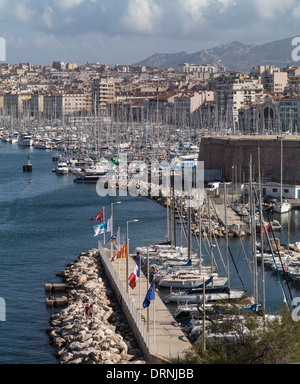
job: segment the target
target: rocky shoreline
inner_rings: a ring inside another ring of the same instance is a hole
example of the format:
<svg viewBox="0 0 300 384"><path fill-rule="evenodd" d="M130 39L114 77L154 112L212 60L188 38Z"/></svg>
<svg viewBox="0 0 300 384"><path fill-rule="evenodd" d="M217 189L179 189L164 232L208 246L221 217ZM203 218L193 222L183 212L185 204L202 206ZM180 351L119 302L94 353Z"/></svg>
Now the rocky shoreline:
<svg viewBox="0 0 300 384"><path fill-rule="evenodd" d="M50 317L50 327L47 331L51 345L59 350L56 354L59 364L145 364L142 352L138 347L131 330L118 304L105 276L97 248L81 253L72 263L68 264L65 270L57 273L69 288L67 292L68 305ZM84 308L87 304L93 304L93 316L86 319Z"/></svg>

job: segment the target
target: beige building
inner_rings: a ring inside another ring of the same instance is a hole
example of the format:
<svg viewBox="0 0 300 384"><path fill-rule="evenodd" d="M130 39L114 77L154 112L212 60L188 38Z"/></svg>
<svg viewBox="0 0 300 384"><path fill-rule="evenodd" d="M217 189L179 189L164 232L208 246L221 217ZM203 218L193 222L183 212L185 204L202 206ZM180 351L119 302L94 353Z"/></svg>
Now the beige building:
<svg viewBox="0 0 300 384"><path fill-rule="evenodd" d="M98 114L106 114L107 107L115 102L115 80L112 78L105 77L101 78L93 80L92 91L92 109L93 113Z"/></svg>
<svg viewBox="0 0 300 384"><path fill-rule="evenodd" d="M272 97L270 95L263 100L243 107L239 111L239 129L242 133L247 134L251 133L264 134L271 134L279 131L280 123L280 98Z"/></svg>
<svg viewBox="0 0 300 384"><path fill-rule="evenodd" d="M282 71L281 69L272 65L260 65L252 69L251 74L255 79L260 79L265 91L275 93L283 93L288 83L288 76L287 72Z"/></svg>
<svg viewBox="0 0 300 384"><path fill-rule="evenodd" d="M31 99L31 94L6 94L4 95L3 106L3 113L10 116L15 117L19 117L21 113L22 115L23 113L23 102Z"/></svg>
<svg viewBox="0 0 300 384"><path fill-rule="evenodd" d="M174 98L174 109L175 119L179 124L183 121L189 121L190 115L194 113L198 108L206 102L214 102L214 93L211 91L204 91L202 92L194 92L187 94L183 94Z"/></svg>
<svg viewBox="0 0 300 384"><path fill-rule="evenodd" d="M214 93L214 103L217 114L218 121L217 124L235 130L238 125L238 111L243 107L254 103L262 99L264 95L264 90L260 78L254 79L241 74L232 74L228 75L223 75L215 80L213 87Z"/></svg>
<svg viewBox="0 0 300 384"><path fill-rule="evenodd" d="M84 93L72 92L67 92L63 93L49 95L44 97L44 116L47 118L63 118L67 116L71 116L80 115L86 112L86 97Z"/></svg>

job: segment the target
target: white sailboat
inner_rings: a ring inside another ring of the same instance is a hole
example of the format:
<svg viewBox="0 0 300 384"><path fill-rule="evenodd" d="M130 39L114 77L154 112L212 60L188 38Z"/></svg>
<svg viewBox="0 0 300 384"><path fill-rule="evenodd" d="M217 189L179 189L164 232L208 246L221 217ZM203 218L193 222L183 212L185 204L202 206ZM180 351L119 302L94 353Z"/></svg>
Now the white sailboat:
<svg viewBox="0 0 300 384"><path fill-rule="evenodd" d="M242 299L242 298L246 297L246 291L237 289L230 289L227 287L216 287L212 288L205 288L205 298L207 302L222 300ZM197 289L191 289L187 291L183 292L172 292L163 300L173 302L181 303L179 302L191 303L195 304L203 300L203 288Z"/></svg>
<svg viewBox="0 0 300 384"><path fill-rule="evenodd" d="M169 276L165 276L160 279L158 283L159 288L160 287L185 288L195 287L203 283L204 277L207 281L210 275L205 275L197 273L198 274L193 274L190 272L182 272L175 275ZM227 277L221 277L214 273L213 278L214 286L219 287L225 285L227 281ZM210 287L212 283L209 283Z"/></svg>

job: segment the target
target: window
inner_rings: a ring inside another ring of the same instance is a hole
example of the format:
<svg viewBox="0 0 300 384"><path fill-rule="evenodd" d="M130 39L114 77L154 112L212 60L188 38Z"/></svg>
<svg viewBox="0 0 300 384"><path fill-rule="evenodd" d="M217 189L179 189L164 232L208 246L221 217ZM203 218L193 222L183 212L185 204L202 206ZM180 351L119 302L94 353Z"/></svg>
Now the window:
<svg viewBox="0 0 300 384"><path fill-rule="evenodd" d="M277 192L278 191L277 188L273 188L272 191L273 192Z"/></svg>
<svg viewBox="0 0 300 384"><path fill-rule="evenodd" d="M284 189L284 193L289 193L289 189Z"/></svg>

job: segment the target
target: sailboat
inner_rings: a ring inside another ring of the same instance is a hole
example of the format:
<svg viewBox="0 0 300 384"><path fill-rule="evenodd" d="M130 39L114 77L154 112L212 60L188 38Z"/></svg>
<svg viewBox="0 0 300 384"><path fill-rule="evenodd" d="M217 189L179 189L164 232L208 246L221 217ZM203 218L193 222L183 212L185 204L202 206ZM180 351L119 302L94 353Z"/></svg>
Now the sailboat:
<svg viewBox="0 0 300 384"><path fill-rule="evenodd" d="M282 185L283 179L283 137L282 135L280 139L281 143L281 180L280 197L280 201L275 203L274 202L273 209L274 211L281 214L286 213L288 213L291 209L291 204L285 201L283 201L283 195L282 191L283 187Z"/></svg>
<svg viewBox="0 0 300 384"><path fill-rule="evenodd" d="M171 292L167 297L166 295L165 301L190 303L194 304L198 302L203 299L204 292L205 290L205 297L207 302L222 300L239 299L246 297L246 289L231 289L229 284L227 287L223 286L216 286L214 282L215 277L213 272L210 277L205 280L202 275L202 284L198 286L182 292ZM210 219L210 201L208 196L208 201L209 217ZM229 268L228 269L228 277L223 278L229 283ZM211 238L210 241L210 252L212 253L212 249ZM226 191L225 193L225 202L226 200ZM212 261L212 254L211 258ZM211 229L210 232L211 235Z"/></svg>
<svg viewBox="0 0 300 384"><path fill-rule="evenodd" d="M246 297L246 290L232 289L228 287L210 287L212 288L207 287L205 290L205 297L207 302L222 300L241 299ZM167 296L165 297L165 301L175 302L179 303L180 302L191 303L195 304L202 300L203 300L203 296L204 292L203 287L197 287L189 289L183 292L172 292ZM204 282L205 286L209 285L213 280L213 276Z"/></svg>

